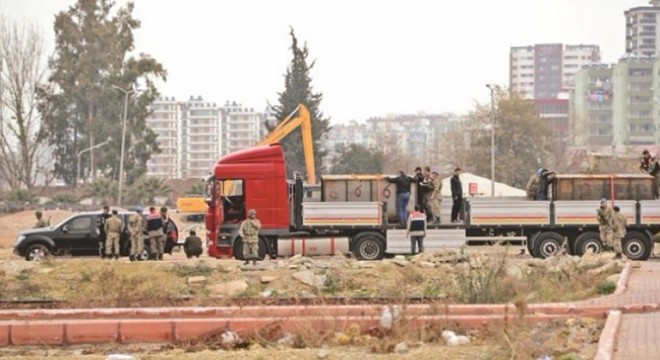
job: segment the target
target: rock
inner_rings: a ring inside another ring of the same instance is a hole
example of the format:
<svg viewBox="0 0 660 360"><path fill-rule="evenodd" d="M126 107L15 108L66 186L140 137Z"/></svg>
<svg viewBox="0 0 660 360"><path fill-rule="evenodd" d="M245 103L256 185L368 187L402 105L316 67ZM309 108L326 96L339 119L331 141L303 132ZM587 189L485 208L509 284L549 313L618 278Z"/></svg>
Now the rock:
<svg viewBox="0 0 660 360"><path fill-rule="evenodd" d="M263 284L267 284L272 282L276 280L277 278L274 276L261 276L260 278L260 282Z"/></svg>
<svg viewBox="0 0 660 360"><path fill-rule="evenodd" d="M228 282L215 284L209 287L209 291L213 294L218 295L230 296L234 296L248 289L248 283L244 280L234 280Z"/></svg>
<svg viewBox="0 0 660 360"><path fill-rule="evenodd" d="M507 276L517 279L521 280L524 276L523 272L517 264L513 263L507 263L505 268L505 272Z"/></svg>
<svg viewBox="0 0 660 360"><path fill-rule="evenodd" d="M267 298L271 296L273 292L273 290L271 289L266 289L260 293L260 296L263 298Z"/></svg>
<svg viewBox="0 0 660 360"><path fill-rule="evenodd" d="M385 307L381 314L379 321L380 326L386 329L391 330L393 326L395 321L400 317L401 313L401 307L397 305L390 307L391 306Z"/></svg>
<svg viewBox="0 0 660 360"><path fill-rule="evenodd" d="M607 281L611 282L615 284L618 284L620 276L620 274L614 274L607 277L606 280Z"/></svg>
<svg viewBox="0 0 660 360"><path fill-rule="evenodd" d="M329 355L329 350L325 348L320 348L322 349L319 349L316 355L317 358L320 359L327 359Z"/></svg>
<svg viewBox="0 0 660 360"><path fill-rule="evenodd" d="M404 267L409 264L409 262L403 258L395 258L391 260L391 263L395 264L401 267Z"/></svg>
<svg viewBox="0 0 660 360"><path fill-rule="evenodd" d="M187 283L189 284L193 284L202 282L206 281L206 277L204 276L193 276L187 278Z"/></svg>
<svg viewBox="0 0 660 360"><path fill-rule="evenodd" d="M288 259L287 263L291 265L291 264L296 265L310 264L314 264L314 260L308 257L304 257L298 254Z"/></svg>
<svg viewBox="0 0 660 360"><path fill-rule="evenodd" d="M313 272L309 270L304 270L295 273L291 276L295 279L298 280L307 285L319 288L321 288L324 286L326 279L326 275L317 275Z"/></svg>
<svg viewBox="0 0 660 360"><path fill-rule="evenodd" d="M398 354L405 354L409 352L409 350L408 345L404 342L402 342L395 345L394 352Z"/></svg>
<svg viewBox="0 0 660 360"><path fill-rule="evenodd" d="M418 264L420 267L430 269L430 268L434 268L437 266L433 263L428 261L420 261Z"/></svg>
<svg viewBox="0 0 660 360"><path fill-rule="evenodd" d="M135 360L135 358L133 356L125 354L111 354L106 357L106 360Z"/></svg>
<svg viewBox="0 0 660 360"><path fill-rule="evenodd" d="M277 340L277 344L280 345L287 346L291 346L294 344L295 336L292 334L287 332L286 334L285 332L281 338Z"/></svg>
<svg viewBox="0 0 660 360"><path fill-rule="evenodd" d="M238 334L237 333L232 331L227 330L221 334L221 343L224 345L232 345L238 342L240 338Z"/></svg>

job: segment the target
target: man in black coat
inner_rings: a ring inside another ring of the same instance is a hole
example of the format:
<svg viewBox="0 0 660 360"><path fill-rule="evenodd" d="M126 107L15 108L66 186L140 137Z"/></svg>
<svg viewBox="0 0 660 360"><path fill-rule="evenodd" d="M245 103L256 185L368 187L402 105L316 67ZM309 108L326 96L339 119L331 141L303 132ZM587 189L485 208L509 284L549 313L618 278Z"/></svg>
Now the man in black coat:
<svg viewBox="0 0 660 360"><path fill-rule="evenodd" d="M452 205L451 218L451 222L459 222L459 215L462 204L463 197L462 186L459 176L461 172L461 168L455 168L454 174L451 178L450 183L452 198L453 202Z"/></svg>

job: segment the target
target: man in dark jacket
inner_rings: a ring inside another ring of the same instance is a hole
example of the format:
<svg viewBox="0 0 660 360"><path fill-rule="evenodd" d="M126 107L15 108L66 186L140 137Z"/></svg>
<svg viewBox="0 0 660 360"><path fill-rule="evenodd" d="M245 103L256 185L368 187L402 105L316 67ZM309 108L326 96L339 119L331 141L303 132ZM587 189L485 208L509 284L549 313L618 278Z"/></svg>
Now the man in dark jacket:
<svg viewBox="0 0 660 360"><path fill-rule="evenodd" d="M98 234L99 248L99 255L101 258L105 258L105 245L107 236L105 230L105 226L106 220L111 217L110 208L106 204L103 208L102 213L97 219L97 225L99 236Z"/></svg>
<svg viewBox="0 0 660 360"><path fill-rule="evenodd" d="M459 176L461 172L461 168L456 168L450 182L451 191L453 203L452 204L451 218L451 222L459 222L459 215L462 204L463 199L462 186Z"/></svg>
<svg viewBox="0 0 660 360"><path fill-rule="evenodd" d="M537 171L538 176L538 180L537 195L536 200L548 200L548 192L550 184L554 182L555 177L555 173L543 168L542 168Z"/></svg>
<svg viewBox="0 0 660 360"><path fill-rule="evenodd" d="M197 236L195 230L190 230L189 235L185 240L184 245L184 251L188 259L194 256L198 258L203 252L202 242L201 238Z"/></svg>
<svg viewBox="0 0 660 360"><path fill-rule="evenodd" d="M165 240L165 235L162 215L156 212L155 207L150 207L146 225L150 247L150 259L159 260L163 259Z"/></svg>
<svg viewBox="0 0 660 360"><path fill-rule="evenodd" d="M413 181L416 181L412 177L408 176L401 170L399 172L399 176L395 178L384 178L387 182L396 184L397 202L396 204L397 208L397 213L400 224L405 224L407 222L408 214L407 208L410 196L410 186Z"/></svg>

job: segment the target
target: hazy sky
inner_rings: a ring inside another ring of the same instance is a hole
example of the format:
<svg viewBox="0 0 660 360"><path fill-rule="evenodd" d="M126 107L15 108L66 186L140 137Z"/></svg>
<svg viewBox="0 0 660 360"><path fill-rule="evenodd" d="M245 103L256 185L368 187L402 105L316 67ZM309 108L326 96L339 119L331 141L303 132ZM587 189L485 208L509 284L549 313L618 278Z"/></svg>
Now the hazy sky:
<svg viewBox="0 0 660 360"><path fill-rule="evenodd" d="M163 63L169 72L168 81L161 86L161 93L184 101L191 95L198 95L215 102L234 100L259 110L277 99L277 93L283 89L283 74L291 58L289 26L293 27L299 40L308 43L310 58L317 61L311 73L314 88L324 94L322 109L334 122L361 121L370 116L382 116L393 113L467 112L476 101L488 102L489 94L486 83L508 84L509 47L541 43L595 44L600 46L605 62L615 62L624 52L625 21L623 13L627 8L648 5L648 0L416 0L406 1L372 0L347 1L259 0L135 0L135 16L142 21L142 27L136 31L136 51L150 54ZM53 42L52 22L56 13L68 8L76 0L0 0L0 10L8 19L35 21L42 29L51 50Z"/></svg>

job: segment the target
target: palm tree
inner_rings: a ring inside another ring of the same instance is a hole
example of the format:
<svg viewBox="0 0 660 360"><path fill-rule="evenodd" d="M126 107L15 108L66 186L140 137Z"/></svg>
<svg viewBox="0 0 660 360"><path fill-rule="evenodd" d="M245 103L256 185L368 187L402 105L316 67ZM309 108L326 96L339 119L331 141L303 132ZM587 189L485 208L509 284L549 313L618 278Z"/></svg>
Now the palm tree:
<svg viewBox="0 0 660 360"><path fill-rule="evenodd" d="M109 204L114 202L118 193L118 183L114 180L104 177L99 177L92 182L86 185L84 195L92 198L96 201L99 201L105 204Z"/></svg>
<svg viewBox="0 0 660 360"><path fill-rule="evenodd" d="M155 201L155 197L164 196L169 196L172 191L170 187L167 185L165 180L161 178L144 176L136 181L129 189L128 194L131 201L141 204L153 204Z"/></svg>

